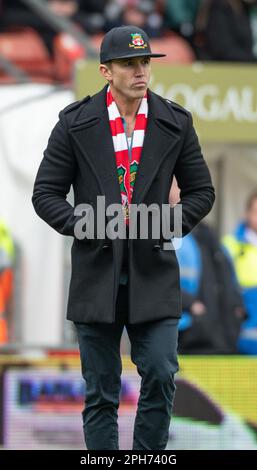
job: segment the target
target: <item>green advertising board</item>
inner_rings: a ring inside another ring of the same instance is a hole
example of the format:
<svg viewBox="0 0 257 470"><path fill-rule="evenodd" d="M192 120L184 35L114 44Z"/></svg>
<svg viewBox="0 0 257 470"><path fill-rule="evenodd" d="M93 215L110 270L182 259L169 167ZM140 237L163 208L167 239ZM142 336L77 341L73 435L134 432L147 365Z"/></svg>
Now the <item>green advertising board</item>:
<svg viewBox="0 0 257 470"><path fill-rule="evenodd" d="M252 143L257 142L257 66L232 64L226 65L213 63L208 65L199 63L181 66L169 64L159 64L152 60L152 75L150 87L153 91L180 104L192 112L195 126L201 140L207 142L231 142ZM80 61L76 69L76 94L79 99L88 94L92 95L98 91L104 86L105 82L100 74L97 61Z"/></svg>

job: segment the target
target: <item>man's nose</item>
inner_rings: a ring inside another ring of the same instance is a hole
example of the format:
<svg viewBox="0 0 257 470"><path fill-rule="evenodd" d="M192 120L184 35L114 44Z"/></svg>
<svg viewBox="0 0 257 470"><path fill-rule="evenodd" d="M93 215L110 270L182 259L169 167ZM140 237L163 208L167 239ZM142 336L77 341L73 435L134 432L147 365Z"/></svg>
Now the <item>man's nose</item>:
<svg viewBox="0 0 257 470"><path fill-rule="evenodd" d="M144 68L143 64L138 63L135 67L135 73L137 76L140 75L144 75Z"/></svg>

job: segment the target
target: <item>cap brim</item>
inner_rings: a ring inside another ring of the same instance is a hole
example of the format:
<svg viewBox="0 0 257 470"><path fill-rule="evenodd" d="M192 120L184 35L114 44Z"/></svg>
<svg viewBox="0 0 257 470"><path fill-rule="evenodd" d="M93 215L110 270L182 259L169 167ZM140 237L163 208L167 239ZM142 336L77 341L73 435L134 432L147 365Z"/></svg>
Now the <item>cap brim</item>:
<svg viewBox="0 0 257 470"><path fill-rule="evenodd" d="M137 53L133 53L135 54L130 54L124 55L117 57L111 57L107 59L103 62L102 63L112 60L127 59L127 58L142 57L151 57L156 58L160 57L164 57L168 54L148 53L143 53L139 54Z"/></svg>

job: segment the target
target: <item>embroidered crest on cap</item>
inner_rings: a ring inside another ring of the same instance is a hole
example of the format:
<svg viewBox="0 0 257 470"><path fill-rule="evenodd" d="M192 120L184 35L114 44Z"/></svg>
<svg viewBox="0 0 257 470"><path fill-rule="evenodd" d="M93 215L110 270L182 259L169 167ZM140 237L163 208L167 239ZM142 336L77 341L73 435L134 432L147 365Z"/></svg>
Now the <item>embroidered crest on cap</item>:
<svg viewBox="0 0 257 470"><path fill-rule="evenodd" d="M129 42L129 47L134 47L135 49L142 48L146 48L147 46L147 42L146 44L141 34L139 33L131 33L132 40L132 44L130 43Z"/></svg>

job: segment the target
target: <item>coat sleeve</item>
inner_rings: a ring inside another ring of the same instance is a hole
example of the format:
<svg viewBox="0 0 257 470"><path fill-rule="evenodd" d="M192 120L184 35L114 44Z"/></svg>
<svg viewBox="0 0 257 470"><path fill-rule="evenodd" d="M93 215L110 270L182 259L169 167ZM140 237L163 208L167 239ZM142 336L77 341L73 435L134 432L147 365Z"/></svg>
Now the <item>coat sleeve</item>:
<svg viewBox="0 0 257 470"><path fill-rule="evenodd" d="M63 235L74 235L74 226L77 219L74 215L74 209L66 199L68 193L76 175L77 168L77 164L70 145L68 132L66 127L65 118L62 111L59 114L59 119L52 131L49 138L47 147L44 152L44 156L37 173L33 191L32 202L37 215L58 232Z"/></svg>
<svg viewBox="0 0 257 470"><path fill-rule="evenodd" d="M215 193L209 170L203 156L196 132L193 125L192 115L189 112L188 124L185 136L184 144L175 166L174 172L180 191L180 204L182 204L182 237L187 234L208 214L212 207L215 199ZM174 207L173 214L174 216Z"/></svg>

